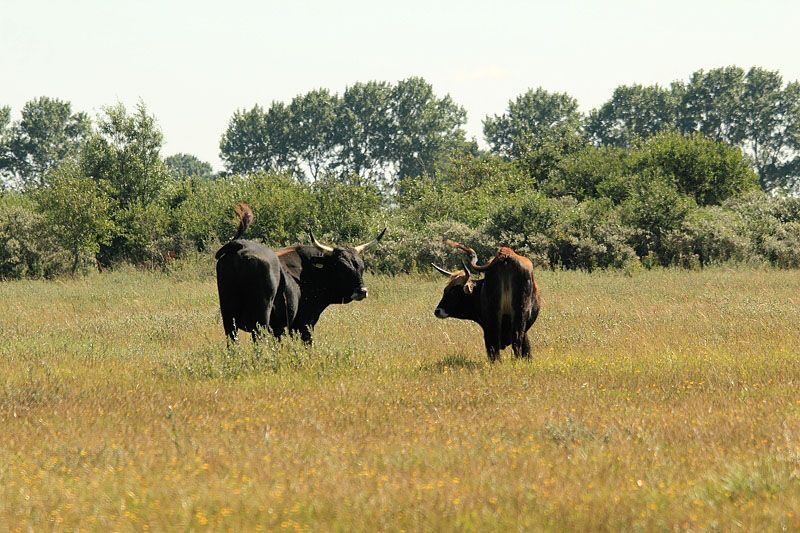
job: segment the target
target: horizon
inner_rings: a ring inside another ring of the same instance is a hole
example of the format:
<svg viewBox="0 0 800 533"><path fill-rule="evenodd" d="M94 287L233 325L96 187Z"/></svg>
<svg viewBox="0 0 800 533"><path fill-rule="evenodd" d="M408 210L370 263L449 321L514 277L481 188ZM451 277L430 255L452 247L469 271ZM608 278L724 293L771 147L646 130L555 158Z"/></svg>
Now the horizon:
<svg viewBox="0 0 800 533"><path fill-rule="evenodd" d="M94 118L103 108L120 102L129 108L141 100L156 118L165 138L162 156L189 152L220 171L219 140L235 110L285 100L322 86L337 94L353 83L376 80L392 82L414 76L426 78L439 96L448 94L467 111L466 135L485 146L481 124L486 116L504 113L509 100L536 86L574 96L584 114L608 101L617 86L635 84L668 86L674 80L687 80L693 72L734 64L745 69L757 66L781 72L785 82L800 79L800 61L794 53L793 21L800 19L800 6L778 0L767 8L748 1L691 3L684 1L664 7L620 0L601 6L577 0L554 6L511 1L487 10L475 2L429 4L416 0L401 6L379 6L360 0L336 6L316 1L277 6L242 0L221 7L209 2L174 1L166 5L150 0L137 4L129 0L110 6L96 0L86 0L73 5L11 1L2 20L7 29L0 37L0 70L13 74L0 106L9 105L16 120L24 103L42 95L61 99Z"/></svg>

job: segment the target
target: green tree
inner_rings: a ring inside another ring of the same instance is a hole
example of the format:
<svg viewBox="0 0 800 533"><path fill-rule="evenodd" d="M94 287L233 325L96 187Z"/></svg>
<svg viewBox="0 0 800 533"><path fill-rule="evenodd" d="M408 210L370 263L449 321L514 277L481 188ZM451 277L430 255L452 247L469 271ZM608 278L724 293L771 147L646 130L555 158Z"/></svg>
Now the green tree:
<svg viewBox="0 0 800 533"><path fill-rule="evenodd" d="M201 160L192 154L178 153L165 158L164 163L174 179L179 180L188 177L198 177L206 179L210 179L213 175L213 170L210 164Z"/></svg>
<svg viewBox="0 0 800 533"><path fill-rule="evenodd" d="M165 185L171 180L169 172L160 155L163 137L154 117L148 113L144 104L140 102L133 113L129 113L122 104L106 108L103 115L98 118L97 133L88 140L81 152L82 173L99 181L106 181L112 186L115 196L122 208L137 202L146 204L154 200Z"/></svg>
<svg viewBox="0 0 800 533"><path fill-rule="evenodd" d="M59 244L69 251L71 258L71 270L74 275L80 267L82 259L88 256L94 257L99 251L101 245L109 243L115 227L110 214L114 203L109 193L110 189L109 184L104 180L97 180L86 176L82 173L78 164L72 161L66 161L48 176L48 185L40 190L37 197L48 230L56 239Z"/></svg>
<svg viewBox="0 0 800 533"><path fill-rule="evenodd" d="M712 139L726 142L740 147L752 160L753 165L759 175L761 186L766 190L796 186L800 177L800 99L800 84L793 82L785 85L779 72L753 67L746 74L740 67L730 66L705 72L701 70L693 74L682 103L680 124L683 133L698 131Z"/></svg>
<svg viewBox="0 0 800 533"><path fill-rule="evenodd" d="M434 94L432 86L421 77L413 77L400 81L392 88L391 103L392 131L388 158L396 168L396 178L434 173L437 164L443 155L451 151L453 147L463 145L465 141L465 133L462 127L466 122L466 111L454 102L449 95L439 98Z"/></svg>
<svg viewBox="0 0 800 533"><path fill-rule="evenodd" d="M389 83L372 81L367 83L358 83L346 88L339 103L336 119L336 142L340 148L339 165L343 173L363 175L384 175L391 158L390 149L393 129L391 112L392 104L392 89Z"/></svg>
<svg viewBox="0 0 800 533"><path fill-rule="evenodd" d="M10 150L11 130L10 126L11 122L11 111L9 106L0 107L0 190L4 189L7 185L13 174L12 159Z"/></svg>
<svg viewBox="0 0 800 533"><path fill-rule="evenodd" d="M530 143L532 139L545 133L554 131L573 132L580 131L584 117L578 110L577 100L566 93L552 93L539 88L532 89L510 101L505 114L484 118L484 135L493 152L502 156L516 158L525 150L523 145Z"/></svg>
<svg viewBox="0 0 800 533"><path fill-rule="evenodd" d="M339 99L337 95L333 95L326 89L317 89L296 97L292 101L289 106L289 136L290 160L296 161L302 169L306 169L312 180L317 180L322 174L332 171L336 161L335 135L336 125L336 115Z"/></svg>
<svg viewBox="0 0 800 533"><path fill-rule="evenodd" d="M90 121L86 113L72 113L71 103L47 97L41 97L26 103L22 110L20 121L14 124L11 135L10 146L11 165L17 182L21 188L30 190L43 186L45 178L48 172L66 158L76 155L91 131Z"/></svg>
<svg viewBox="0 0 800 533"><path fill-rule="evenodd" d="M800 184L800 103L800 83L795 81L784 86L782 76L776 72L753 67L746 75L742 97L742 147L752 158L762 186L766 190L782 187L792 188Z"/></svg>
<svg viewBox="0 0 800 533"><path fill-rule="evenodd" d="M251 110L237 110L232 117L220 142L220 157L223 161L227 171L236 174L248 173L271 168L271 160L270 138L267 125L267 115L259 105L255 105Z"/></svg>
<svg viewBox="0 0 800 533"><path fill-rule="evenodd" d="M697 131L714 140L739 145L743 141L744 133L742 126L742 96L744 84L744 71L736 65L709 70L708 73L701 69L693 74L688 84L681 104L680 129L685 133Z"/></svg>
<svg viewBox="0 0 800 533"><path fill-rule="evenodd" d="M652 86L633 85L629 86L620 86L615 89L611 99L598 109L591 112L586 126L587 134L594 143L606 146L628 147L637 139L645 139L663 131L676 128L683 89L682 84L676 83L669 89L656 85Z"/></svg>

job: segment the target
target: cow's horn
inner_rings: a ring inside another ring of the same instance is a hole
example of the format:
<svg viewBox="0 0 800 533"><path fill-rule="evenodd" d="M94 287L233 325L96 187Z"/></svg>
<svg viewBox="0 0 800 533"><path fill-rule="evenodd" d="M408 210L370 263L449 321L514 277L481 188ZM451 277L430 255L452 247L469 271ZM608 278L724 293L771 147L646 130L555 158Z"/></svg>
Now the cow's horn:
<svg viewBox="0 0 800 533"><path fill-rule="evenodd" d="M359 253L362 253L377 244L381 239L385 233L386 229L385 227L376 238L369 242L360 245L353 248Z"/></svg>
<svg viewBox="0 0 800 533"><path fill-rule="evenodd" d="M313 232L309 232L310 237L313 245L315 247L319 250L327 254L333 253L334 249L331 247L323 244L318 241L314 236Z"/></svg>
<svg viewBox="0 0 800 533"><path fill-rule="evenodd" d="M447 276L451 276L454 275L450 272L444 269L433 263L431 263L434 268L439 272Z"/></svg>

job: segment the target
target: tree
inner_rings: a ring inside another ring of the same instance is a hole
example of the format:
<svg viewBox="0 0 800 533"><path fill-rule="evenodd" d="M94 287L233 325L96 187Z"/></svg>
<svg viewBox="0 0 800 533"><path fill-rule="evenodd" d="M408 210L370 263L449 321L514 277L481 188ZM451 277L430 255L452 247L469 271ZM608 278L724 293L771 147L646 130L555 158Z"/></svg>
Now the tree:
<svg viewBox="0 0 800 533"><path fill-rule="evenodd" d="M48 185L39 191L37 196L41 211L45 219L47 229L70 254L72 259L71 271L74 275L80 266L82 259L88 255L93 257L99 252L101 244L109 244L114 228L111 215L113 201L109 193L110 189L109 184L104 180L97 180L83 175L78 164L73 161L67 161L48 175Z"/></svg>
<svg viewBox="0 0 800 533"><path fill-rule="evenodd" d="M340 100L336 118L336 141L340 148L338 164L343 173L372 175L384 173L391 157L390 148L392 133L392 87L386 82L371 81L367 83L358 83L346 88Z"/></svg>
<svg viewBox="0 0 800 533"><path fill-rule="evenodd" d="M183 153L178 153L165 158L164 163L168 169L173 178L177 180L189 177L198 177L206 179L210 179L213 174L213 170L210 164L201 160L194 155Z"/></svg>
<svg viewBox="0 0 800 533"><path fill-rule="evenodd" d="M67 158L76 155L91 132L90 120L85 113L72 113L71 103L47 97L41 97L26 103L22 111L20 121L14 124L11 134L10 147L11 164L16 181L24 189L33 189L43 186L47 172Z"/></svg>
<svg viewBox="0 0 800 533"><path fill-rule="evenodd" d="M656 85L650 86L635 85L629 86L620 86L615 89L611 99L598 109L591 112L586 127L589 138L598 145L623 147L628 147L637 139L645 139L663 131L677 128L677 120L683 86L675 82L669 90Z"/></svg>
<svg viewBox="0 0 800 533"><path fill-rule="evenodd" d="M228 172L237 174L253 172L260 170L269 170L271 165L270 156L271 155L269 134L267 126L267 115L259 105L255 105L251 110L237 110L228 125L227 129L224 133L220 142L220 157L223 161Z"/></svg>
<svg viewBox="0 0 800 533"><path fill-rule="evenodd" d="M503 115L484 118L484 135L494 153L513 158L519 157L521 145L532 138L553 130L568 131L580 131L583 119L578 109L577 100L565 93L551 93L541 88L527 92L510 101L507 110Z"/></svg>
<svg viewBox="0 0 800 533"><path fill-rule="evenodd" d="M336 142L335 138L336 116L339 99L337 95L331 95L327 89L319 89L294 97L289 107L289 145L291 157L286 158L295 161L307 170L314 182L323 174L332 170L336 161Z"/></svg>
<svg viewBox="0 0 800 533"><path fill-rule="evenodd" d="M8 106L0 107L0 191L7 185L7 181L11 178L13 172L12 163L12 159L10 151L11 128L10 130L11 118L10 109Z"/></svg>
<svg viewBox="0 0 800 533"><path fill-rule="evenodd" d="M139 102L134 113L130 114L122 104L106 108L103 115L98 118L97 133L91 137L82 150L80 160L83 174L91 177L98 181L105 181L110 184L121 207L137 202L146 204L154 200L162 189L170 180L169 171L159 155L163 142L163 136L153 116L148 113L144 104Z"/></svg>
<svg viewBox="0 0 800 533"><path fill-rule="evenodd" d="M739 146L752 159L753 165L759 175L761 185L765 190L795 186L800 174L800 85L796 82L789 83L784 88L782 76L777 72L754 67L745 74L740 67L731 66L712 70L707 73L701 70L693 74L682 103L681 129L685 133L698 131L711 138Z"/></svg>
<svg viewBox="0 0 800 533"><path fill-rule="evenodd" d="M400 81L392 90L391 102L392 130L388 157L396 166L398 179L408 176L416 176L434 173L437 161L443 153L447 153L453 147L464 143L465 133L462 127L466 122L466 111L454 102L449 95L439 98L434 94L432 86L419 76Z"/></svg>
<svg viewBox="0 0 800 533"><path fill-rule="evenodd" d="M739 145L743 139L743 130L741 126L741 102L744 79L744 71L735 65L707 71L699 70L693 74L688 84L681 104L680 129L685 133L696 131L714 140Z"/></svg>
<svg viewBox="0 0 800 533"><path fill-rule="evenodd" d="M766 190L782 187L792 187L797 185L800 177L800 82L791 82L783 89L783 81L780 73L753 67L746 76L742 97L742 126L743 147L751 156L762 186Z"/></svg>

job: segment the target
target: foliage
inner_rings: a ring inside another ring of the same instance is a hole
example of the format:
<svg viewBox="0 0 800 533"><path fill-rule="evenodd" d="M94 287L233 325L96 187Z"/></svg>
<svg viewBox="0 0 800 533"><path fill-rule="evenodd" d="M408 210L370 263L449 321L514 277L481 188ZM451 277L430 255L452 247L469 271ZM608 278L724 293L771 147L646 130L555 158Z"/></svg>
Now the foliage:
<svg viewBox="0 0 800 533"><path fill-rule="evenodd" d="M630 86L620 86L615 89L610 100L597 109L591 112L586 125L587 136L595 143L603 146L630 147L637 139L645 139L661 132L675 128L681 100L682 86L676 83L669 89L658 86L644 86L637 84Z"/></svg>
<svg viewBox="0 0 800 533"><path fill-rule="evenodd" d="M121 104L105 108L97 123L97 132L86 144L80 154L81 173L98 181L106 181L112 188L114 197L123 208L136 203L149 203L156 199L162 189L170 180L169 172L159 155L163 142L163 136L153 116L148 113L144 104L140 102L132 114Z"/></svg>
<svg viewBox="0 0 800 533"><path fill-rule="evenodd" d="M50 277L64 271L69 265L67 255L52 238L43 222L43 217L38 211L35 201L29 196L11 192L0 192L0 279L12 279Z"/></svg>
<svg viewBox="0 0 800 533"><path fill-rule="evenodd" d="M758 188L758 177L749 167L740 150L720 142L715 142L698 134L691 134L685 137L676 133L662 133L647 140L631 159L629 168L633 173L644 174L656 172L673 178L678 189L682 194L693 195L698 204L705 205L719 204L727 199Z"/></svg>
<svg viewBox="0 0 800 533"><path fill-rule="evenodd" d="M213 170L210 164L201 160L194 155L183 153L179 153L167 157L163 160L165 165L174 179L179 180L189 177L198 177L206 179L212 178L213 174Z"/></svg>
<svg viewBox="0 0 800 533"><path fill-rule="evenodd" d="M583 117L579 111L577 100L565 93L551 93L540 87L535 90L531 89L509 102L507 110L503 115L488 117L484 120L484 135L494 153L507 157L518 157L526 151L521 145L554 129L576 132L581 129Z"/></svg>
<svg viewBox="0 0 800 533"><path fill-rule="evenodd" d="M437 163L455 149L463 149L465 142L462 126L466 121L465 111L448 96L440 98L434 94L432 86L421 78L409 78L394 85L378 82L359 84L347 88L341 97L322 88L295 96L288 105L282 102L273 102L266 113L258 104L248 111L240 110L234 114L220 143L221 157L230 173L244 173L260 171L292 172L298 179L316 180L327 174L344 175L358 173L374 179L384 179L389 183L396 178L433 172Z"/></svg>
<svg viewBox="0 0 800 533"><path fill-rule="evenodd" d="M90 120L85 113L73 113L69 102L47 97L40 97L26 103L21 112L21 119L12 125L7 142L7 154L4 163L0 155L0 165L5 166L6 172L13 176L13 180L18 187L24 190L31 190L44 186L47 173L65 159L76 155L91 132ZM2 144L2 122L8 122L7 112L0 120L0 144Z"/></svg>
<svg viewBox="0 0 800 533"><path fill-rule="evenodd" d="M84 260L93 260L101 245L109 243L115 227L111 217L113 203L107 182L102 180L98 181L82 174L78 164L69 160L52 172L48 179L49 185L38 192L37 198L47 231L71 256L71 272L75 275Z"/></svg>

